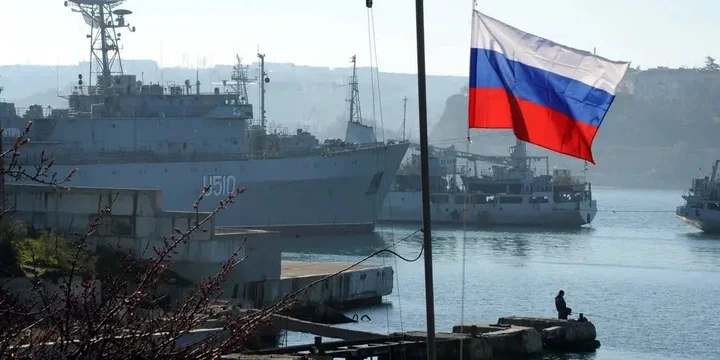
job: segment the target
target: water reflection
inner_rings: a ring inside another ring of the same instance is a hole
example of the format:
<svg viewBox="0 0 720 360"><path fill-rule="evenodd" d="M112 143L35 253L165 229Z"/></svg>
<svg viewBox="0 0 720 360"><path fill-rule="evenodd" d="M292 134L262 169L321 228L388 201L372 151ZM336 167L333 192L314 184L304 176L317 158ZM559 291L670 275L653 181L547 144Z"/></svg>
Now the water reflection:
<svg viewBox="0 0 720 360"><path fill-rule="evenodd" d="M588 227L572 229L554 229L531 227L497 227L478 229L460 229L456 226L446 225L433 225L433 250L440 255L444 255L451 258L461 257L464 241L466 248L466 254L480 254L485 253L496 256L508 256L518 258L523 258L533 255L534 252L554 254L562 251L566 257L569 252L581 252L582 242L587 240L596 230ZM391 238L398 240L405 234L409 234L416 229L400 225L390 230L380 232L388 245ZM422 244L422 232L402 241L409 247L414 245L418 249Z"/></svg>
<svg viewBox="0 0 720 360"><path fill-rule="evenodd" d="M720 267L720 234L711 234L703 232L694 232L682 234L682 238L686 239L689 251L695 258L697 263L702 264L708 264L715 268Z"/></svg>
<svg viewBox="0 0 720 360"><path fill-rule="evenodd" d="M489 243L492 250L498 254L508 254L514 257L527 257L530 250L530 246L528 238L522 234L504 234L507 236L495 236L483 239Z"/></svg>
<svg viewBox="0 0 720 360"><path fill-rule="evenodd" d="M510 232L522 234L543 235L579 235L582 236L591 234L597 230L592 227L568 228L558 228L536 227L529 226L523 227L499 226L495 226L493 227L485 227L476 229L475 231L481 231L487 233L506 233Z"/></svg>
<svg viewBox="0 0 720 360"><path fill-rule="evenodd" d="M700 231L696 231L694 232L690 232L682 234L682 236L688 239L695 240L711 240L720 241L720 234L716 234L708 233Z"/></svg>
<svg viewBox="0 0 720 360"><path fill-rule="evenodd" d="M590 360L596 358L596 352L580 353L559 353L547 352L543 354L542 360Z"/></svg>
<svg viewBox="0 0 720 360"><path fill-rule="evenodd" d="M278 240L280 244L283 253L314 254L335 255L365 256L386 246L382 235L377 233L363 235L314 236L290 237L283 237Z"/></svg>

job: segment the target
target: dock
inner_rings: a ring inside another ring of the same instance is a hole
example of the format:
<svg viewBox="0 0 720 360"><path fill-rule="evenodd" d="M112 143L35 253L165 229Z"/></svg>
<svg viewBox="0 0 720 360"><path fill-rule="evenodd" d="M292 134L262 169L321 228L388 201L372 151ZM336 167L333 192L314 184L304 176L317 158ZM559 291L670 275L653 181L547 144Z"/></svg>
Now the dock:
<svg viewBox="0 0 720 360"><path fill-rule="evenodd" d="M382 298L392 293L394 272L392 266L357 265L351 269L334 276L310 288L298 305L298 307L322 304L338 309L350 308L378 304L382 302ZM280 301L284 295L295 292L316 281L341 271L351 265L347 263L328 263L289 261L281 261L281 271L279 279L271 279L244 283L243 293L238 295L238 300L247 305L243 307L261 308Z"/></svg>
<svg viewBox="0 0 720 360"><path fill-rule="evenodd" d="M590 321L562 320L547 318L511 317L500 318L496 324L468 324L454 326L452 333L436 333L437 357L444 359L458 358L467 359L494 359L521 358L538 356L546 350L570 352L591 352L599 347L595 327ZM427 336L426 332L408 332L385 335L346 329L338 329L331 326L276 316L271 327L277 330L280 326L287 330L317 335L313 343L301 345L251 351L243 355L231 354L223 356L224 359L297 359L310 357L316 359L340 359L357 360L375 357L382 360L395 358L414 359L426 359ZM322 342L323 337L344 339L339 341Z"/></svg>
<svg viewBox="0 0 720 360"><path fill-rule="evenodd" d="M163 210L162 191L153 189L128 189L89 187L73 187L68 191L58 192L47 186L11 184L5 187L8 203L14 204L12 215L38 229L53 228L68 233L84 233L100 207L112 208L111 214L103 217L103 222L95 234L88 239L88 251L95 251L103 247L119 245L142 260L150 260L155 254L144 250L164 246L164 238L178 230L189 231L198 216L202 218L209 216L209 212ZM227 275L221 299L241 304L243 308L261 308L278 302L286 296L347 267L351 264L282 261L281 232L267 230L216 226L215 218L211 218L176 249L172 270L177 284L197 283L216 274L231 254L238 250L238 259L244 259ZM297 306L315 306L320 303L337 309L378 303L393 291L393 267L360 265L309 288ZM161 284L158 290L169 298L180 300L186 296L187 285Z"/></svg>

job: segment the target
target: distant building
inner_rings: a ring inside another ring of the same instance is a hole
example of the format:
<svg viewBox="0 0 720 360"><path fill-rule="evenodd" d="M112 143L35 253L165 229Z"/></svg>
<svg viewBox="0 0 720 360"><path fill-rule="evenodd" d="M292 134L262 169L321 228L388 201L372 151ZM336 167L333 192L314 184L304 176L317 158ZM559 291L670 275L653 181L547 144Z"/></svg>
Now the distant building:
<svg viewBox="0 0 720 360"><path fill-rule="evenodd" d="M689 69L685 68L673 69L665 67L659 67L639 72L634 76L631 93L639 100L645 102L674 102L679 101L699 95L701 93L718 93L720 90L720 72L716 71L709 71L701 69Z"/></svg>

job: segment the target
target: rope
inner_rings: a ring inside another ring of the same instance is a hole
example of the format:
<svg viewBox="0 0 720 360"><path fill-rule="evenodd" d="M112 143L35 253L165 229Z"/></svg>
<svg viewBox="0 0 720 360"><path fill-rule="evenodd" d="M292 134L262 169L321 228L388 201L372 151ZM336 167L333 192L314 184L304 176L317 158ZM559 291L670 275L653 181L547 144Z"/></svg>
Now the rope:
<svg viewBox="0 0 720 360"><path fill-rule="evenodd" d="M602 209L598 209L597 212L603 212L624 213L675 213L675 211L669 210L641 210L643 209L635 210L622 210Z"/></svg>
<svg viewBox="0 0 720 360"><path fill-rule="evenodd" d="M466 264L467 227L468 205L469 199L467 187L463 182L464 199L463 210L463 225L462 256L461 287L461 300L460 323L460 333L464 334L464 321L465 299ZM466 152L470 153L470 147L471 139L469 126L466 130ZM460 360L463 360L464 338L461 336L460 343L460 347L459 356ZM476 0L471 0L473 12L477 4ZM455 171L453 171L453 177L456 177Z"/></svg>
<svg viewBox="0 0 720 360"><path fill-rule="evenodd" d="M377 46L374 23L374 10L371 6L367 11L368 17L368 32L371 65L370 68L373 93L373 124L375 138L377 144L377 130L375 118L375 97L374 88L377 84L377 96L379 109L381 138L385 144L384 121L380 81L379 68L377 57ZM394 257L394 266L396 270L395 283L398 296L398 307L400 327L401 332L404 332L404 326L402 316L400 285L397 257ZM393 254L397 250L395 244L395 239L394 226L391 222L389 225L390 231L390 238L392 242ZM388 336L391 332L390 317L390 309L386 307L386 321ZM384 169L386 175L388 172L387 151L383 152L385 156ZM390 218L392 218L392 202L391 198L387 198ZM373 82L373 59L375 66L375 82ZM387 186L390 187L392 183L388 182ZM386 260L383 257L383 266Z"/></svg>
<svg viewBox="0 0 720 360"><path fill-rule="evenodd" d="M515 136L511 133L503 133L495 132L493 133L488 133L477 135L470 137L470 139L474 139L483 138L488 139L493 138L497 138ZM463 137L461 138L450 138L438 140L429 141L430 145L431 144L454 143L464 141L468 138Z"/></svg>
<svg viewBox="0 0 720 360"><path fill-rule="evenodd" d="M375 152L376 164L376 170L379 170L380 156L377 144L378 143L377 134L376 107L375 84L373 68L373 48L371 18L372 8L367 8L367 19L369 55L370 63L369 69L370 73L371 92L372 96L371 100L372 106L373 139L375 144L376 154ZM376 212L378 197L377 195L373 197L373 219L376 219L378 216ZM390 333L390 327L389 310L386 308L386 325L388 336ZM385 266L386 262L385 258L382 258L382 265ZM385 163L387 163L387 156L385 156ZM388 172L386 168L384 172ZM382 204L380 204L381 208Z"/></svg>
<svg viewBox="0 0 720 360"><path fill-rule="evenodd" d="M627 321L627 319L623 319L614 317L608 317L595 314L582 313L586 317L591 316L609 320L622 321Z"/></svg>
<svg viewBox="0 0 720 360"><path fill-rule="evenodd" d="M469 197L467 187L463 183L464 195L463 220L463 231L462 250L461 254L462 258L461 285L461 303L460 326L460 333L463 334L464 332L465 288L466 276L466 255L467 233L467 227L468 207ZM461 337L460 344L460 360L463 360L464 338ZM467 144L468 152L470 143L469 138L469 128L468 131L468 140Z"/></svg>

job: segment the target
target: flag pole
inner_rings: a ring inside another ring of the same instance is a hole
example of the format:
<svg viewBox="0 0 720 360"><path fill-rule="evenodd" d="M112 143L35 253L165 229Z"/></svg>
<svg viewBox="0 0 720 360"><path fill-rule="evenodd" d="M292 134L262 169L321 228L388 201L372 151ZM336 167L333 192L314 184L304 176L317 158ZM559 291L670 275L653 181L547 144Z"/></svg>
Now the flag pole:
<svg viewBox="0 0 720 360"><path fill-rule="evenodd" d="M424 42L424 17L423 0L416 0L416 21L418 84L419 121L421 164L422 194L423 224L423 235L425 278L426 306L427 338L427 359L436 360L435 328L434 297L432 261L432 250L431 235L429 167L428 153L429 149L428 143L426 89L425 49Z"/></svg>
<svg viewBox="0 0 720 360"><path fill-rule="evenodd" d="M418 85L419 124L420 140L421 162L422 194L423 220L423 239L425 274L426 310L427 336L427 360L436 360L435 327L432 260L431 228L430 217L429 168L427 119L425 53L424 40L424 23L423 0L416 0L416 21ZM366 0L366 7L371 8L374 0Z"/></svg>

